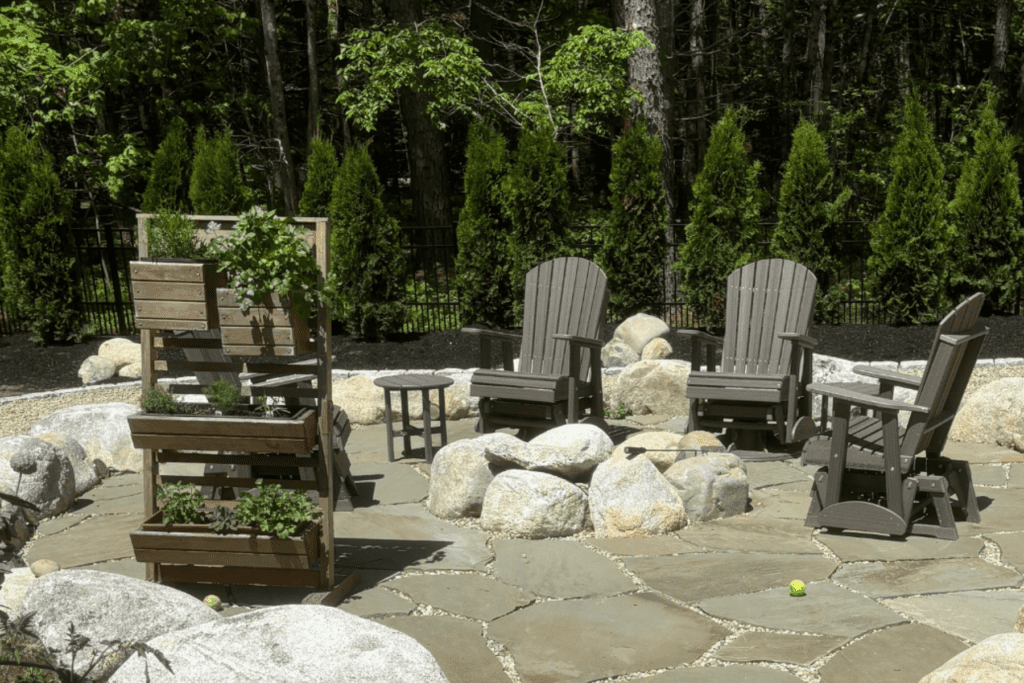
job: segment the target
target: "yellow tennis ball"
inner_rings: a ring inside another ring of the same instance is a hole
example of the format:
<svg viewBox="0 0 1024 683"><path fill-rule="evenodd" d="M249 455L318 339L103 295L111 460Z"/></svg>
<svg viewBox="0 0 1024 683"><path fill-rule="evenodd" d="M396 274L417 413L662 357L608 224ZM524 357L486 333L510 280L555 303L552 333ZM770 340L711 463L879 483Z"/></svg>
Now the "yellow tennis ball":
<svg viewBox="0 0 1024 683"><path fill-rule="evenodd" d="M796 597L800 597L805 595L805 586L803 582L799 580L793 580L789 585L789 591L791 596Z"/></svg>
<svg viewBox="0 0 1024 683"><path fill-rule="evenodd" d="M204 598L204 603L208 606L217 611L221 610L222 606L220 598L215 595L210 595Z"/></svg>

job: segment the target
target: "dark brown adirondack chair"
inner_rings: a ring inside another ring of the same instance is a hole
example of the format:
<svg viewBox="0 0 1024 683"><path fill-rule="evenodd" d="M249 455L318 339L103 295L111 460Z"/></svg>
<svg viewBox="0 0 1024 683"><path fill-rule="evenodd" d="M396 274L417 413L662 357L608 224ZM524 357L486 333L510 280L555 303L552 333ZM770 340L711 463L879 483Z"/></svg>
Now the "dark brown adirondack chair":
<svg viewBox="0 0 1024 683"><path fill-rule="evenodd" d="M810 384L807 390L832 398L835 404L829 448L808 452L803 461L824 466L815 475L806 525L834 530L848 529L900 536L910 532L954 541L957 537L951 494L968 522L981 521L968 463L943 457L942 451L985 338L989 330L976 321L984 296L979 293L964 301L939 323L930 359L921 378L873 368L860 370L881 380L877 394L858 392L842 385ZM916 402L912 405L891 400L893 384L917 390ZM899 429L897 417L900 410L912 412L906 429ZM879 417L851 414L854 407L875 412Z"/></svg>
<svg viewBox="0 0 1024 683"><path fill-rule="evenodd" d="M687 382L687 395L690 401L688 431L702 430L717 433L726 429L725 439L736 455L745 460L781 459L790 456L763 452L765 432L773 432L781 444L799 443L818 431L811 415L811 398L805 389L811 378L815 340L807 336L811 325L817 281L809 269L791 261L780 259L764 259L732 271L727 280L726 318L724 339L696 330L679 330L691 338L691 373ZM715 349L721 349L721 370L715 371ZM701 368L702 358L706 364L706 371Z"/></svg>
<svg viewBox="0 0 1024 683"><path fill-rule="evenodd" d="M470 394L480 398L480 419L476 430L488 434L501 427L519 427L531 434L559 425L584 421L604 427L600 350L603 344L598 337L605 319L609 296L606 275L596 264L583 258L565 257L545 262L530 270L525 279L525 300L522 336L473 328L462 329L481 338L481 368L472 375ZM491 369L491 340L502 342L503 370ZM512 342L522 339L518 372L513 369Z"/></svg>

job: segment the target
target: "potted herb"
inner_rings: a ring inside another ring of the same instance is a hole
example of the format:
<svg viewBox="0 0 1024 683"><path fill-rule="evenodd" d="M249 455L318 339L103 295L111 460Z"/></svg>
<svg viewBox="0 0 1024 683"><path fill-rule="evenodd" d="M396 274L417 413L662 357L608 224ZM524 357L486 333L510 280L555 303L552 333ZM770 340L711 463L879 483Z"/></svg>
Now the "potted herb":
<svg viewBox="0 0 1024 683"><path fill-rule="evenodd" d="M218 271L216 258L210 258L209 248L200 241L197 223L189 216L173 211L164 211L146 219L148 258L129 262L136 322L136 326L143 329L206 330L219 328L216 299L216 289L227 285L227 277Z"/></svg>
<svg viewBox="0 0 1024 683"><path fill-rule="evenodd" d="M274 212L255 207L241 216L231 235L227 237L214 236L210 241L210 252L217 255L220 270L227 273L231 285L217 290L224 353L230 355L299 355L312 351L308 322L312 304L326 305L336 295L337 287L333 274L328 277L321 288L316 287L319 271L315 256L303 230L290 219L277 217ZM207 231L215 232L220 226L212 222Z"/></svg>
<svg viewBox="0 0 1024 683"><path fill-rule="evenodd" d="M296 490L284 492L278 484L268 484L257 478L256 488L244 493L235 507L219 506L205 507L207 502L195 485L167 484L159 486L157 497L162 508L130 535L137 561L164 564L197 564L230 567L309 568L317 557L322 514L303 492Z"/></svg>
<svg viewBox="0 0 1024 683"><path fill-rule="evenodd" d="M316 412L314 408L303 406L284 408L268 405L264 396L260 405L254 406L243 403L240 389L224 380L219 380L203 390L209 400L209 404L177 402L159 384L144 392L140 405L146 412L127 417L135 448L179 450L183 433L188 435L187 449L205 451L242 451L260 453L309 454L316 442Z"/></svg>

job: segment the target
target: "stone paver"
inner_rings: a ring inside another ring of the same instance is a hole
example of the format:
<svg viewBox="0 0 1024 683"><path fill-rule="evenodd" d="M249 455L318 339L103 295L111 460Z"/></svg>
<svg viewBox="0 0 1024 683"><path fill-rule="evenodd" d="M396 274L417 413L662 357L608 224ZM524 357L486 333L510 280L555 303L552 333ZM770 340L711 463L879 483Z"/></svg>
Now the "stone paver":
<svg viewBox="0 0 1024 683"><path fill-rule="evenodd" d="M1014 532L986 535L985 537L998 545L1000 549L1002 561L1012 565L1019 571L1024 570L1024 532Z"/></svg>
<svg viewBox="0 0 1024 683"><path fill-rule="evenodd" d="M76 568L112 573L140 580L145 580L145 571L146 565L135 560L134 555L132 557L93 564L83 565Z"/></svg>
<svg viewBox="0 0 1024 683"><path fill-rule="evenodd" d="M142 513L144 509L144 503L141 492L130 495L98 499L94 502L87 502L80 507L76 506L74 515L80 517L92 515L108 515ZM135 487L116 487L112 490L127 490ZM82 503L85 499L80 499L75 503Z"/></svg>
<svg viewBox="0 0 1024 683"><path fill-rule="evenodd" d="M793 674L763 666L739 665L719 667L696 667L665 672L641 680L649 683L796 683L802 680Z"/></svg>
<svg viewBox="0 0 1024 683"><path fill-rule="evenodd" d="M820 554L821 550L812 540L813 528L804 526L803 520L783 519L775 519L745 515L715 520L704 523L692 525L676 533L680 538L691 543L713 550L740 550L748 552Z"/></svg>
<svg viewBox="0 0 1024 683"><path fill-rule="evenodd" d="M820 533L817 540L826 546L844 562L913 560L957 558L978 558L984 547L983 539L962 536L954 541L917 536L895 538L884 536L860 536L847 533Z"/></svg>
<svg viewBox="0 0 1024 683"><path fill-rule="evenodd" d="M39 559L50 559L56 561L64 569L106 561L127 558L134 558L134 553L129 534L125 531L139 528L145 516L141 513L128 515L104 515L90 518L73 527L74 533L67 531L53 535L37 537L26 545L25 560L28 565Z"/></svg>
<svg viewBox="0 0 1024 683"><path fill-rule="evenodd" d="M957 522L957 528L960 536L975 536L987 533L1003 531L1021 531L1021 521L1024 517L1024 489L1009 488L1003 489L981 487L975 490L981 518L981 523Z"/></svg>
<svg viewBox="0 0 1024 683"><path fill-rule="evenodd" d="M683 602L693 602L712 597L752 593L779 586L787 586L795 576L806 582L827 578L836 567L835 563L819 555L810 555L755 553L709 553L669 557L640 557L622 559L626 567L648 586Z"/></svg>
<svg viewBox="0 0 1024 683"><path fill-rule="evenodd" d="M803 491L755 490L749 492L749 514L753 516L764 516L776 518L805 519L810 505L810 485Z"/></svg>
<svg viewBox="0 0 1024 683"><path fill-rule="evenodd" d="M135 495L141 495L143 491L142 482L118 482L118 485L107 485L107 481L103 481L101 484L85 492L77 501L83 501L87 500L95 502Z"/></svg>
<svg viewBox="0 0 1024 683"><path fill-rule="evenodd" d="M840 587L828 581L806 582L806 595L797 599L789 595L788 586L750 595L732 595L700 601L697 606L709 615L766 628L851 638L873 629L906 621L902 616L872 600Z"/></svg>
<svg viewBox="0 0 1024 683"><path fill-rule="evenodd" d="M971 465L1007 462L1024 462L1024 455L1011 449L993 444L978 444L947 441L942 454L948 458L968 461Z"/></svg>
<svg viewBox="0 0 1024 683"><path fill-rule="evenodd" d="M604 598L552 601L535 604L491 622L487 632L488 637L505 645L511 653L517 670L524 683L583 683L597 679L690 664L729 633L727 629L692 611L678 606L655 594L647 593Z"/></svg>
<svg viewBox="0 0 1024 683"><path fill-rule="evenodd" d="M754 662L767 660L806 666L844 644L849 638L841 636L819 636L757 631L749 631L741 634L714 652L714 658L728 662Z"/></svg>
<svg viewBox="0 0 1024 683"><path fill-rule="evenodd" d="M496 657L487 646L480 624L468 620L445 616L408 616L378 619L379 622L413 637L433 655L450 683L477 683L485 681L497 683L510 680Z"/></svg>
<svg viewBox="0 0 1024 683"><path fill-rule="evenodd" d="M687 553L704 552L704 548L680 539L673 535L658 536L635 538L589 538L585 539L586 544L617 556L670 555Z"/></svg>
<svg viewBox="0 0 1024 683"><path fill-rule="evenodd" d="M990 486L994 487L1003 486L1007 481L1007 470L1000 464L994 465L976 465L971 467L971 474L973 483L977 486Z"/></svg>
<svg viewBox="0 0 1024 683"><path fill-rule="evenodd" d="M360 462L351 464L351 473L360 494L353 502L359 507L368 507L376 505L389 505L422 502L428 495L428 480L408 465L397 463L381 463Z"/></svg>
<svg viewBox="0 0 1024 683"><path fill-rule="evenodd" d="M876 598L882 598L946 592L953 590L973 590L989 588L1015 588L1020 586L1022 577L1015 570L990 564L980 559L945 559L930 561L906 561L883 563L849 564L842 567L832 578L838 584Z"/></svg>
<svg viewBox="0 0 1024 683"><path fill-rule="evenodd" d="M493 571L496 578L506 583L546 597L569 598L603 595L610 595L637 590L637 586L609 559L575 541L567 540L522 540L496 539L493 543L495 558Z"/></svg>
<svg viewBox="0 0 1024 683"><path fill-rule="evenodd" d="M348 612L363 617L390 615L408 615L418 606L411 601L381 586L378 586L356 593L345 600L338 608Z"/></svg>
<svg viewBox="0 0 1024 683"><path fill-rule="evenodd" d="M798 482L806 484L809 490L811 479L807 474L785 462L769 462L765 463L747 463L747 478L749 489L754 490L768 487L775 488L786 483Z"/></svg>
<svg viewBox="0 0 1024 683"><path fill-rule="evenodd" d="M885 602L887 606L920 621L975 643L994 635L1013 631L1017 615L1024 602L1024 593L1017 591L966 591L962 592L892 599Z"/></svg>
<svg viewBox="0 0 1024 683"><path fill-rule="evenodd" d="M968 647L959 640L939 630L920 624L903 624L873 633L841 650L819 670L822 683L917 683L923 677Z"/></svg>
<svg viewBox="0 0 1024 683"><path fill-rule="evenodd" d="M351 512L335 512L336 563L343 567L381 569L410 569L480 570L493 557L486 544L487 536L482 531L462 528L438 519L418 504L405 504L356 509Z"/></svg>
<svg viewBox="0 0 1024 683"><path fill-rule="evenodd" d="M386 584L387 588L408 595L417 603L440 609L451 613L481 621L490 621L509 613L536 600L537 596L530 592L481 575L422 575L401 577Z"/></svg>

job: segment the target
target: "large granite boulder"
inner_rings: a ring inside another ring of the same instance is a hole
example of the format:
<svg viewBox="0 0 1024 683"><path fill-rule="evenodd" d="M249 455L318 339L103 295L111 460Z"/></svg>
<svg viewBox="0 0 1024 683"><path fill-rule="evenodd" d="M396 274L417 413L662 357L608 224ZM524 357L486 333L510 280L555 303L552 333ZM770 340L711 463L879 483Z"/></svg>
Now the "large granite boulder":
<svg viewBox="0 0 1024 683"><path fill-rule="evenodd" d="M685 509L677 490L662 476L651 462L643 457L630 460L623 459L609 460L598 465L592 477L588 494L590 515L596 534L600 537L635 537L665 534L684 527L686 523Z"/></svg>
<svg viewBox="0 0 1024 683"><path fill-rule="evenodd" d="M630 346L638 355L642 353L646 345L652 340L659 337L664 337L669 333L670 329L666 323L657 317L643 313L631 316L621 323L616 329L613 336L614 339L620 339Z"/></svg>
<svg viewBox="0 0 1024 683"><path fill-rule="evenodd" d="M601 354L601 359L603 367L607 368L624 367L639 360L641 355L624 341L620 339L614 338L602 347Z"/></svg>
<svg viewBox="0 0 1024 683"><path fill-rule="evenodd" d="M118 370L126 366L134 364L141 364L142 351L141 350L141 344L125 338L121 338L117 337L104 341L100 346L97 352L98 356L105 358L114 362Z"/></svg>
<svg viewBox="0 0 1024 683"><path fill-rule="evenodd" d="M491 445L503 444L511 440L524 447L524 443L515 437L501 432L497 432L472 439L460 440L446 445L435 454L431 468L427 506L431 513L442 519L453 519L463 517L478 517L481 512L486 491L494 478L502 469L488 461L484 451Z"/></svg>
<svg viewBox="0 0 1024 683"><path fill-rule="evenodd" d="M1024 452L1024 378L1011 378L1000 379L981 387L962 404L950 430L949 438L955 441L977 443L993 443Z"/></svg>
<svg viewBox="0 0 1024 683"><path fill-rule="evenodd" d="M104 381L112 377L116 374L118 367L114 361L97 355L93 355L88 357L81 365L77 374L81 378L83 385L89 385Z"/></svg>
<svg viewBox="0 0 1024 683"><path fill-rule="evenodd" d="M74 497L78 498L101 482L101 467L97 467L97 462L90 459L84 449L77 441L66 434L55 432L38 434L35 438L50 443L68 457L74 471L75 490Z"/></svg>
<svg viewBox="0 0 1024 683"><path fill-rule="evenodd" d="M664 472L675 463L676 459L683 449L683 436L673 432L661 431L642 431L631 435L621 444L614 448L611 459L615 460L626 459L626 447L641 447L650 450L633 457L644 458L652 462L659 472Z"/></svg>
<svg viewBox="0 0 1024 683"><path fill-rule="evenodd" d="M657 414L662 415L689 415L689 404L686 394L686 383L690 372L688 363L677 360L641 360L625 368L619 375L615 393L616 397L635 415Z"/></svg>
<svg viewBox="0 0 1024 683"><path fill-rule="evenodd" d="M487 489L480 518L481 527L486 530L518 537L535 539L573 535L583 530L585 521L587 500L580 488L552 474L523 470L507 470L497 475Z"/></svg>
<svg viewBox="0 0 1024 683"><path fill-rule="evenodd" d="M1024 634L1016 633L1003 633L989 637L972 647L958 654L921 679L919 683L1018 683L1024 679Z"/></svg>
<svg viewBox="0 0 1024 683"><path fill-rule="evenodd" d="M142 472L142 450L134 447L127 420L128 416L144 412L140 406L123 403L105 403L73 406L57 410L30 426L29 435L34 436L57 432L77 441L85 451L89 460L100 459L112 470Z"/></svg>
<svg viewBox="0 0 1024 683"><path fill-rule="evenodd" d="M668 341L663 338L659 337L653 339L647 343L642 352L640 358L642 360L658 360L667 358L674 351Z"/></svg>
<svg viewBox="0 0 1024 683"><path fill-rule="evenodd" d="M678 489L685 508L688 523L700 522L742 514L746 509L749 488L746 475L746 464L735 455L728 453L709 453L677 462L664 473L665 478Z"/></svg>
<svg viewBox="0 0 1024 683"><path fill-rule="evenodd" d="M75 479L73 467L68 456L51 443L27 436L0 437L0 491L17 496L40 508L39 512L25 509L25 517L34 524L42 519L59 515L66 511L73 502L75 494Z"/></svg>

